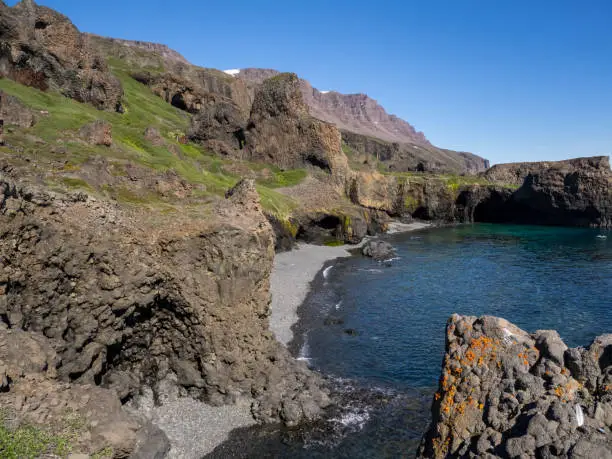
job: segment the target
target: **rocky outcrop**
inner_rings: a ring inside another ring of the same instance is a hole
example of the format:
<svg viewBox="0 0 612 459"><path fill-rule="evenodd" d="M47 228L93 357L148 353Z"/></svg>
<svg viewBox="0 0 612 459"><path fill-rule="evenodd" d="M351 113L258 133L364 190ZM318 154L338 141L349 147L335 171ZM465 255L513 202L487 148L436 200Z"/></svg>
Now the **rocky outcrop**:
<svg viewBox="0 0 612 459"><path fill-rule="evenodd" d="M609 157L603 156L593 157L579 158L561 161L536 162L516 163L499 164L495 165L483 173L483 177L493 182L511 184L509 185L521 186L529 174L537 174L545 170L556 170L564 173L568 173L578 171L610 171Z"/></svg>
<svg viewBox="0 0 612 459"><path fill-rule="evenodd" d="M32 110L24 106L19 99L9 95L2 91L0 91L0 118L4 123L4 125L13 125L26 128L33 126L35 123L35 118Z"/></svg>
<svg viewBox="0 0 612 459"><path fill-rule="evenodd" d="M0 76L12 79L22 84L43 90L52 89L59 90L66 96L81 102L87 102L100 109L123 111L121 102L123 91L120 82L109 72L103 59L95 54L89 46L87 40L66 17L48 8L36 5L33 0L24 0L11 8L0 2Z"/></svg>
<svg viewBox="0 0 612 459"><path fill-rule="evenodd" d="M370 257L378 261L388 260L395 256L395 250L392 245L385 241L376 240L372 240L367 242L362 249L362 254L367 257Z"/></svg>
<svg viewBox="0 0 612 459"><path fill-rule="evenodd" d="M411 171L465 174L476 174L487 169L489 165L488 161L471 153L457 152L438 148L429 144L403 143L392 142L353 132L342 130L342 141L352 154L362 157L364 162L372 164L379 163L390 171Z"/></svg>
<svg viewBox="0 0 612 459"><path fill-rule="evenodd" d="M103 37L95 34L85 33L89 40L96 42L98 44L103 43L104 45L111 46L115 45L119 48L128 48L133 49L136 51L145 51L145 54L150 53L155 54L165 61L170 62L174 62L180 64L188 65L189 63L186 58L176 51L163 44L153 43L144 41L130 40L115 38Z"/></svg>
<svg viewBox="0 0 612 459"><path fill-rule="evenodd" d="M207 104L201 108L198 114L193 117L188 136L191 140L202 144L216 152L225 155L241 156L239 152L246 146L246 137L245 132L247 124L247 115L241 111L237 105L229 100L225 99L214 103Z"/></svg>
<svg viewBox="0 0 612 459"><path fill-rule="evenodd" d="M568 349L555 331L539 331L529 334L503 319L492 317L466 317L455 315L448 322L446 332L446 349L439 386L432 405L432 422L419 451L419 457L428 458L462 457L587 458L612 458L612 335L605 335L598 338L587 348Z"/></svg>
<svg viewBox="0 0 612 459"><path fill-rule="evenodd" d="M98 120L85 125L79 130L79 134L83 140L92 145L112 146L112 125L104 120Z"/></svg>
<svg viewBox="0 0 612 459"><path fill-rule="evenodd" d="M311 115L316 118L332 124L339 128L342 132L343 141L357 152L376 158L391 170L405 171L412 170L453 172L458 173L479 173L490 167L488 161L471 153L459 152L437 148L430 143L421 132L417 132L413 126L394 115L390 115L374 100L364 94L353 94L347 95L332 91L320 91L312 87L308 81L300 79L300 90ZM236 75L236 80L243 80L256 87L268 79L281 74L277 71L268 69L247 68L239 71Z"/></svg>
<svg viewBox="0 0 612 459"><path fill-rule="evenodd" d="M483 206L476 209L477 221L500 221L536 224L593 227L612 227L612 174L608 157L594 157L573 159L568 161L533 163L520 163L494 166L484 176L491 180L520 185L512 195L501 205L492 206L487 200L483 201Z"/></svg>
<svg viewBox="0 0 612 459"><path fill-rule="evenodd" d="M241 183L203 219L127 208L90 198L81 192L64 196L21 182L17 172L4 172L0 178L0 260L0 316L11 329L43 334L55 344L57 377L64 383L98 386L115 390L123 401L130 399L145 385L156 389L158 382L174 380L181 393L215 404L230 403L242 397L253 399L253 414L261 421L281 420L289 424L316 417L328 401L317 376L291 357L268 330L269 279L274 253L273 233L261 210L252 182Z"/></svg>
<svg viewBox="0 0 612 459"><path fill-rule="evenodd" d="M255 95L246 135L246 146L245 151L249 159L270 162L284 168L295 168L309 165L331 172L342 183L348 170L347 160L341 148L341 135L335 126L316 119L310 116L308 107L304 102L299 86L299 81L296 75L287 73L276 76L265 81Z"/></svg>
<svg viewBox="0 0 612 459"><path fill-rule="evenodd" d="M311 114L317 118L326 121L335 125L340 129L392 142L405 143L415 143L421 145L431 145L422 132L416 132L414 127L405 121L393 115L389 115L376 101L364 94L351 94L347 95L332 91L320 91L313 87L305 80L300 80L300 88L305 102L310 108ZM236 78L260 84L265 80L281 73L271 69L246 68L239 71Z"/></svg>
<svg viewBox="0 0 612 459"><path fill-rule="evenodd" d="M93 386L74 384L58 380L57 366L61 362L50 340L41 334L27 332L17 329L8 329L6 323L0 323L0 403L3 408L3 424L10 418L9 430L25 424L41 429L64 440L74 453L95 454L112 451L113 458L141 457L146 443L150 445L152 437L156 437L155 447L146 450L150 457L162 457L169 449L169 443L164 434L151 425L124 412L116 393L111 390Z"/></svg>

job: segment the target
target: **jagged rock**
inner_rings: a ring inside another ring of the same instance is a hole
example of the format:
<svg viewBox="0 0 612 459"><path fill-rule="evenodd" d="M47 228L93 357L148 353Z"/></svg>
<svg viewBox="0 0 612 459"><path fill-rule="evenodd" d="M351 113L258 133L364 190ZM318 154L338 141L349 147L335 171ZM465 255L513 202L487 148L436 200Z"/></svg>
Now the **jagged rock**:
<svg viewBox="0 0 612 459"><path fill-rule="evenodd" d="M332 124L342 131L342 140L351 148L372 158L377 158L391 170L420 170L441 171L461 173L478 173L490 167L488 161L473 154L440 149L432 145L422 132L417 132L412 125L394 115L390 115L374 100L364 94L342 94L335 91L320 91L312 87L308 81L300 79L299 84L304 102L309 108L310 114L316 118ZM270 69L247 68L239 71L236 78L259 86L267 79L277 76L281 73ZM424 167L419 169L419 163Z"/></svg>
<svg viewBox="0 0 612 459"><path fill-rule="evenodd" d="M422 442L418 456L425 458L466 457L584 458L589 457L612 457L612 424L606 414L612 407L612 388L607 375L612 373L612 345L612 334L597 338L589 348L568 349L555 331L539 331L532 335L518 328L506 320L487 316L479 318L453 315L447 324L446 337L446 349L439 386L432 405L432 423Z"/></svg>
<svg viewBox="0 0 612 459"><path fill-rule="evenodd" d="M265 81L256 92L246 133L246 144L245 151L248 159L270 162L282 168L294 168L312 166L328 171L343 184L348 170L348 161L341 148L341 137L337 127L311 117L300 92L299 81L296 75L287 73L276 76Z"/></svg>
<svg viewBox="0 0 612 459"><path fill-rule="evenodd" d="M102 120L97 120L82 127L79 132L80 136L87 142L92 145L112 146L112 124Z"/></svg>
<svg viewBox="0 0 612 459"><path fill-rule="evenodd" d="M362 253L364 256L373 258L376 260L387 260L395 256L395 250L392 245L385 241L375 240L370 240L364 245L362 249Z"/></svg>
<svg viewBox="0 0 612 459"><path fill-rule="evenodd" d="M193 141L206 144L212 147L216 152L232 155L232 151L241 150L245 147L246 143L245 130L247 123L247 117L234 102L228 99L224 99L217 102L204 105L198 113L192 119L191 126L187 136Z"/></svg>
<svg viewBox="0 0 612 459"><path fill-rule="evenodd" d="M51 88L61 91L66 96L82 102L89 102L99 109L123 111L121 101L123 92L120 82L109 71L103 59L93 53L86 39L66 17L48 8L36 5L32 0L21 2L11 8L0 2L0 76L12 79L22 84L44 90Z"/></svg>
<svg viewBox="0 0 612 459"><path fill-rule="evenodd" d="M15 97L8 95L4 91L0 91L0 118L4 123L4 125L14 125L27 128L32 127L35 123L35 119L32 111L23 105L20 100Z"/></svg>
<svg viewBox="0 0 612 459"><path fill-rule="evenodd" d="M137 443L137 438L148 438L150 427L141 421L131 416L124 411L117 396L113 391L101 388L62 382L57 379L57 368L62 365L61 359L53 349L58 343L50 340L41 334L1 326L0 331L0 366L11 384L0 393L0 403L5 411L15 417L20 422L32 424L41 428L52 428L58 433L70 432L72 451L93 454L109 447L113 449L114 457L126 458L141 449L141 445ZM154 454L163 449L163 438L158 435L158 444L150 445L148 450ZM75 425L82 426L75 430Z"/></svg>
<svg viewBox="0 0 612 459"><path fill-rule="evenodd" d="M252 181L242 181L203 220L184 215L143 212L92 199L74 200L40 187L21 183L16 171L0 175L0 222L4 231L0 243L0 260L11 260L0 264L4 289L0 299L0 315L11 321L11 325L32 332L43 332L55 342L61 365L56 370L62 383L98 385L115 390L125 401L137 394L142 386L171 378L182 392L214 404L234 402L238 396L253 398L253 416L264 422L283 420L291 424L313 416L313 405L318 413L329 401L320 378L290 356L268 330L269 280L274 254L274 239Z"/></svg>

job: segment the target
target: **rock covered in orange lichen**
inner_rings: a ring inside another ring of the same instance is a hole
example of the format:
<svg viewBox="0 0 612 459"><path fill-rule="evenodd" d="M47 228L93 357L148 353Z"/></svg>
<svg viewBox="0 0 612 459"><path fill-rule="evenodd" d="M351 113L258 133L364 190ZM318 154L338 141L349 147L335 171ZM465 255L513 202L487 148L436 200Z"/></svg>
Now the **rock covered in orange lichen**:
<svg viewBox="0 0 612 459"><path fill-rule="evenodd" d="M611 422L606 424L608 409L612 420L612 395L606 390L612 387L612 335L601 336L587 349L568 349L555 331L539 331L529 334L503 319L487 316L479 318L453 315L447 324L446 349L438 391L434 397L432 408L432 423L419 449L419 457L435 458L454 457L575 457L606 457L612 453ZM584 413L584 424L591 426L589 431L581 427L578 412ZM580 456L572 456L571 451L580 451Z"/></svg>

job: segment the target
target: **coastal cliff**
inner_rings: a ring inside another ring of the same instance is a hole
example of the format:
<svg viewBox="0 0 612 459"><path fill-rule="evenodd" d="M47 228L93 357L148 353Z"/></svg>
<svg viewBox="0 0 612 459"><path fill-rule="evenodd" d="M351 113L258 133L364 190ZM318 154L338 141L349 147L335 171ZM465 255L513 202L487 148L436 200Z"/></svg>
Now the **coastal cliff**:
<svg viewBox="0 0 612 459"><path fill-rule="evenodd" d="M612 457L612 334L597 337L589 347L569 349L555 331L539 331L529 334L503 319L485 316L480 318L455 315L448 322L446 330L446 348L439 385L432 404L432 423L423 440L418 456L422 458L471 457L534 457L603 458Z"/></svg>

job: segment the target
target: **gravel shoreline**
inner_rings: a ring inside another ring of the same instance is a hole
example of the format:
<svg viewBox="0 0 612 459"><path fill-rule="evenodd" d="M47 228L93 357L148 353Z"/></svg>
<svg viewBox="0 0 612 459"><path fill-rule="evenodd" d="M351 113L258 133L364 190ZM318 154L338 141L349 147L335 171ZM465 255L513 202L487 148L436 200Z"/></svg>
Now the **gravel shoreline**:
<svg viewBox="0 0 612 459"><path fill-rule="evenodd" d="M271 284L270 288L272 296L271 314L269 328L275 335L277 340L287 346L293 339L293 332L291 328L298 320L297 310L304 301L317 274L327 262L339 258L348 257L352 254L347 250L356 248L361 245L347 245L335 247L320 246L300 243L296 249L276 255L271 276ZM430 227L427 223L417 222L406 224L393 222L390 226L389 233L411 232Z"/></svg>
<svg viewBox="0 0 612 459"><path fill-rule="evenodd" d="M256 424L252 416L249 400L240 400L237 404L219 407L212 406L188 397L178 397L176 393L168 397L161 406L155 406L151 392L146 392L134 402L133 411L149 419L167 435L172 447L167 457L171 459L199 459L211 452L219 445L227 440L231 431ZM305 299L318 272L331 260L351 256L349 249L359 248L359 244L333 247L300 244L294 250L276 255L272 272L270 289L272 297L271 312L269 327L275 335L277 340L287 346L293 339L292 326L298 322L298 309ZM421 223L395 224L389 232L404 232L422 229L431 225Z"/></svg>

